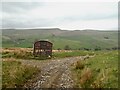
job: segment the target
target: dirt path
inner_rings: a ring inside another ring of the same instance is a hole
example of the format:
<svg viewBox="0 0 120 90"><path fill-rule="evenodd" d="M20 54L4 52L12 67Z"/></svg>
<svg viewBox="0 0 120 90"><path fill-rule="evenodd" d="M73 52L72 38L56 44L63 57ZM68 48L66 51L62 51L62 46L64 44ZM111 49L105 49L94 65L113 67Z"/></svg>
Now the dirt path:
<svg viewBox="0 0 120 90"><path fill-rule="evenodd" d="M36 60L23 60L22 63L25 64L29 65L33 65L41 69L41 71L35 78L35 79L28 81L28 83L24 85L24 87L35 88L72 88L74 85L74 80L71 75L72 75L71 72L70 67L72 63L77 62L75 61L82 59L80 60L85 60L83 59L87 57L86 56L83 56L79 57L73 57L61 59L53 60L40 61Z"/></svg>

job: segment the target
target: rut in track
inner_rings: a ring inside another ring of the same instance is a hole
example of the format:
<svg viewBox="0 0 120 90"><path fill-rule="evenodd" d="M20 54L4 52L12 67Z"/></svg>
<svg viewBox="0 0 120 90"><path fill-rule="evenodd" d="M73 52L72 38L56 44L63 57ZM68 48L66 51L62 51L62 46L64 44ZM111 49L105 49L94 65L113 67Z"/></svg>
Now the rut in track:
<svg viewBox="0 0 120 90"><path fill-rule="evenodd" d="M40 67L41 72L35 77L35 79L28 81L29 82L25 84L24 87L35 88L72 88L74 85L74 80L72 76L72 74L70 68L71 64L77 61L78 60L85 60L83 59L87 57L86 56L82 56L80 57L73 57L61 59L53 60L40 61L30 60L32 61L24 60L22 62L23 64L27 64L37 66L39 69Z"/></svg>

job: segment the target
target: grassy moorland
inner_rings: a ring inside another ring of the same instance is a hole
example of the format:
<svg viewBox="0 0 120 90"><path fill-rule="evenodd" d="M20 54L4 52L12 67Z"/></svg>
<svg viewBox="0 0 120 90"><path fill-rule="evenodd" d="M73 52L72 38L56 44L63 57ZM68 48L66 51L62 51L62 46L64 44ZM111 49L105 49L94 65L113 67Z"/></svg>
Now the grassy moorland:
<svg viewBox="0 0 120 90"><path fill-rule="evenodd" d="M20 59L29 60L37 60L35 59L39 60L48 59L46 58L37 57L39 58L34 57L32 53L32 49L30 48L3 48L0 53L2 54L3 62L2 64L3 68L3 72L2 76L3 80L3 85L2 83L3 88L10 87L22 87L27 80L32 78L35 74L38 74L36 73L40 71L35 67L22 65L20 61ZM53 53L53 57L51 59L61 58L70 57L77 56L82 55L80 56L87 55L92 55L95 53L91 52L91 53L87 51L81 51L83 52L77 51L62 51L58 52L54 51Z"/></svg>
<svg viewBox="0 0 120 90"><path fill-rule="evenodd" d="M74 68L72 71L73 71L74 74L75 72L76 82L77 82L76 85L77 87L88 88L118 88L118 51L106 51L108 52L99 51L94 57L86 59L86 60L81 61L81 60L75 63Z"/></svg>
<svg viewBox="0 0 120 90"><path fill-rule="evenodd" d="M63 58L67 57L82 56L88 56L87 58L83 60L80 60L72 65L73 68L72 71L76 80L75 87L84 88L117 88L118 86L118 52L117 50L101 51L93 51L75 50L69 50L67 51L61 50L57 51L53 51L53 55L51 59ZM29 60L35 60L37 59L40 60L44 59L39 57L37 58L35 58L32 54L32 49L30 48L3 48L1 54L2 54L3 62L3 87L19 87L23 85L26 81L36 74L39 70L35 67L22 65L20 61L20 59ZM92 57L88 58L90 57L89 56L94 56Z"/></svg>
<svg viewBox="0 0 120 90"><path fill-rule="evenodd" d="M90 30L76 30L72 31L66 30L62 30L58 28L51 28L49 29L23 29L19 30L15 29L6 29L2 30L2 43L3 47L21 47L26 48L30 47L32 48L34 41L39 40L46 40L51 41L54 45L53 44L53 49L64 49L66 45L68 45L70 49L85 49L83 48L93 49L98 48L98 47L102 49L110 48L111 49L117 47L118 43L118 31L108 31Z"/></svg>
<svg viewBox="0 0 120 90"><path fill-rule="evenodd" d="M32 50L32 48L3 48L1 54L2 52L2 58L9 58L13 57L11 58L22 59L33 59L40 60L45 59L49 59L51 58L39 57L34 57L32 53L33 53ZM60 58L71 57L78 56L93 55L94 55L94 52L92 51L86 51L80 50L82 51L78 50L60 50L58 51L53 51L53 54L51 59Z"/></svg>
<svg viewBox="0 0 120 90"><path fill-rule="evenodd" d="M37 67L30 66L22 65L20 61L16 61L15 59L11 58L7 59L3 59L2 65L3 63L2 67L2 71L3 69L2 74L2 88L9 88L22 87L27 80L28 82L28 79L30 79L40 71Z"/></svg>

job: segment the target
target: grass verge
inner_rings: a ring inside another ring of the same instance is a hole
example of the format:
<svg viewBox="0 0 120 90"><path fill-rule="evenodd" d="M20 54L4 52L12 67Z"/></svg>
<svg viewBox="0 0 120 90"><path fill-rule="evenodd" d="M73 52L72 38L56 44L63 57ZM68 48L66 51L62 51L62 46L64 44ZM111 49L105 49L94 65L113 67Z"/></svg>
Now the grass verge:
<svg viewBox="0 0 120 90"><path fill-rule="evenodd" d="M95 57L89 58L85 60L81 61L81 60L77 62L74 66L73 73L75 73L75 77L77 78L76 81L76 87L83 88L118 88L118 51L111 51L107 52L103 51L105 52L99 52Z"/></svg>
<svg viewBox="0 0 120 90"><path fill-rule="evenodd" d="M3 65L2 80L2 87L5 88L9 88L22 87L23 86L25 82L28 82L26 81L30 79L40 71L38 68L30 66L22 65L21 62L12 60L7 60L9 61L3 61Z"/></svg>

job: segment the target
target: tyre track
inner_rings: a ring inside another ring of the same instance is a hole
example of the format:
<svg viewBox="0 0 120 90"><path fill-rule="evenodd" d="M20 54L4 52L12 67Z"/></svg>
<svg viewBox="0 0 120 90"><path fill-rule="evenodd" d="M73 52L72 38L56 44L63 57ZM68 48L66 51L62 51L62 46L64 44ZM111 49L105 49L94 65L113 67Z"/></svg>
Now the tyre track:
<svg viewBox="0 0 120 90"><path fill-rule="evenodd" d="M35 79L33 80L27 81L29 82L25 84L24 87L31 88L72 88L74 84L74 81L71 75L70 66L73 63L81 59L82 60L84 60L85 56L81 56L79 57L73 57L61 59L55 60L49 60L43 63L42 61L42 63L37 61L37 64L34 59L34 61L29 61L32 63L28 63L30 62L28 61L23 60L22 63L25 64L33 65L40 68L41 70L41 72L37 75Z"/></svg>

